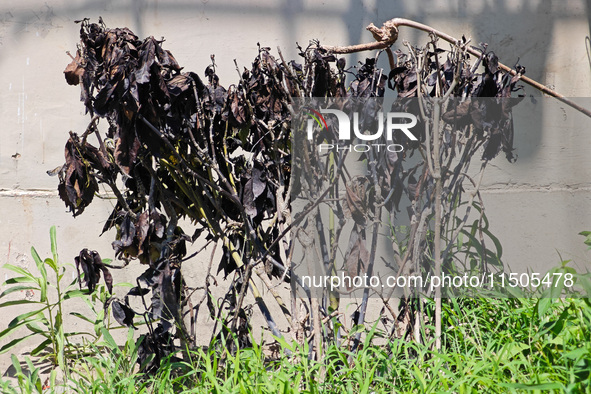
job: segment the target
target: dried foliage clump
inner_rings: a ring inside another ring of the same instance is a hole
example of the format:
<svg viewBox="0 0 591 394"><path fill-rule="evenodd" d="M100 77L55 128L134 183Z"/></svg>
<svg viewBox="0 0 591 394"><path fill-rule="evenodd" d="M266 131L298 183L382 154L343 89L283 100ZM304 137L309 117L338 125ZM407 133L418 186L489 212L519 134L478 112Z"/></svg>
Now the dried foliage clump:
<svg viewBox="0 0 591 394"><path fill-rule="evenodd" d="M293 111L291 97L371 98L383 96L388 88L395 89L399 98L394 105L402 109L420 102L422 136L416 144L405 144L407 157L419 150L424 160L410 168L404 168L404 153L385 153L373 159L366 180L379 188L353 188L346 176L348 209L361 226L373 224L367 217L380 217L382 205L394 215L404 193L412 203L413 226L404 246L399 244L396 260L401 269L408 262L419 264L435 246L425 228L436 228L434 188L438 179L442 180L446 205L442 214L459 232L466 220L456 222L454 201L460 200L468 162L482 145L484 163L502 151L512 159L512 124L510 108L500 99L498 108L485 107L474 97L510 97L519 79L496 69L494 54L483 47L480 56L472 65L466 52L467 42L461 40L449 50L440 49L435 38L423 49L409 47L408 54L397 50L389 73L378 67L378 54L356 67L347 68L346 62L315 42L301 49L303 64L272 57L269 48L260 47L251 68L239 72L238 82L225 88L220 84L213 55L202 80L198 74L184 71L162 42L152 37L141 40L127 28L108 29L102 22L80 21L80 43L75 57L64 72L68 84L81 86L81 98L92 121L82 134L71 133L65 149L65 163L60 172L59 194L74 215L82 214L102 185L116 197L116 205L102 231L116 229L115 249L117 257L127 263L136 260L147 267L123 301L113 300L113 310L119 323L132 326L134 314L145 316L150 330L140 352L140 359L155 354L149 370L173 350L172 338L180 338L184 344L195 344L196 316L202 303L206 304L212 317L223 318L219 336L237 333L242 344L247 344L250 310L243 301L249 287L273 335L282 335L251 275L257 275L278 304L295 338L302 340L313 331L311 320L326 319L332 312L310 300L311 312L302 317L293 299L289 309L276 292L272 281L298 281L288 266L291 247L290 231L305 219L312 207L293 219L290 212L291 187L309 188L317 198L327 195L320 182L313 185L293 185L292 178L290 127ZM192 263L185 244L201 238L224 249L216 269L235 279L219 308L211 301L212 261L204 274L203 298L195 302L196 289L189 286L182 275L183 265ZM431 131L436 104L430 99L445 96L463 97L462 104L442 114L441 120L450 126L439 149ZM84 249L77 260L89 289L97 283L101 270L107 279L108 269ZM347 260L371 269L371 249L358 231L356 258ZM130 307L129 296L152 298L144 313ZM321 172L329 167L312 164L318 179L331 177ZM372 201L364 213L355 209L356 201ZM321 343L319 336L328 337L330 330L315 330L317 344ZM188 235L180 224L190 222L195 231ZM335 157L339 174L346 174L339 164L344 157ZM330 185L336 191L342 183L340 179ZM356 322L363 323L363 305ZM484 72L475 72L482 61ZM324 158L311 157L318 165ZM344 211L339 201L338 216ZM501 123L495 111L502 111ZM368 199L362 193L376 193ZM446 240L453 245L453 233ZM334 256L325 256L334 263Z"/></svg>
<svg viewBox="0 0 591 394"><path fill-rule="evenodd" d="M60 196L75 215L81 214L92 201L101 184L107 187L117 198L117 204L102 230L118 229L113 244L117 257L127 262L136 260L148 267L138 279L138 286L127 295L143 297L150 293L149 319L160 321L157 328L150 327L150 339L144 342L147 347L154 341L169 338L166 334L176 327L177 336L189 344L194 340L197 306L193 306L189 296L194 290L188 287L180 271L187 258L186 242L193 242L205 232L207 241L221 244L223 254L217 270L236 277L226 301L229 305L227 327L234 327L246 317L242 304L252 268L262 276L290 278L285 269L286 259L277 237L285 229L288 206L286 199L290 175L289 136L289 97L301 82L286 66L269 55L268 48L261 48L250 70L244 70L238 84L225 88L220 85L213 56L211 65L205 71L205 83L196 73L183 71L171 53L163 48L162 42L151 37L142 41L127 28L108 29L101 21L97 24L81 20L80 43L76 56L65 70L67 83L81 86L81 99L92 119L86 131L80 136L72 132L66 146L66 162L60 172ZM104 268L95 265L89 251L82 251L79 260L90 290ZM118 320L129 325L131 308L126 297L124 302L117 302ZM210 299L209 283L214 280L208 269L205 282L206 292L200 303L205 301L213 317L218 313ZM179 224L183 218L197 230L187 235ZM184 323L183 311L188 311L192 318L188 329ZM92 146L91 135L96 137L98 145ZM273 225L262 225L265 220L273 220ZM266 311L264 301L260 298L259 306ZM109 127L101 132L103 120ZM272 325L272 316L265 312Z"/></svg>

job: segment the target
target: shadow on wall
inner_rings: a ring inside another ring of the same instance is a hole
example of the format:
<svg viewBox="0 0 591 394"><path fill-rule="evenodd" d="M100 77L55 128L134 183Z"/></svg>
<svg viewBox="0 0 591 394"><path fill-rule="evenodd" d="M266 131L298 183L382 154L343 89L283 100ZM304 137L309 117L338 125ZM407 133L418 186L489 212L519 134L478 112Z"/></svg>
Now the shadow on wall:
<svg viewBox="0 0 591 394"><path fill-rule="evenodd" d="M348 36L339 44L358 43L372 39L364 28L371 22L379 26L385 21L395 17L404 17L428 24L438 20L470 24L474 30L473 43L487 42L507 64L513 64L519 56L523 64L529 65L528 74L535 79L542 79L548 53L546 49L552 38L554 22L561 19L581 16L563 6L561 1L544 0L534 1L530 0L476 1L459 0L455 2L444 2L432 0L415 1L405 0L398 2L379 0L372 6L361 0L340 0L318 4L305 5L303 0L285 0L264 4L248 4L237 0L215 1L204 0L197 2L130 0L126 1L94 0L75 5L70 2L52 2L52 6L46 2L39 0L36 7L28 3L26 7L10 6L0 10L0 24L6 29L2 34L4 40L18 39L21 34L31 28L40 29L41 34L56 26L85 16L95 18L102 14L130 14L134 25L129 27L140 37L151 34L145 23L147 13L187 15L193 13L200 13L219 20L234 20L236 16L267 15L271 20L279 18L284 29L284 40L287 45L316 38L305 36L305 32L298 31L297 24L299 17L320 18L327 20L342 20L346 27ZM591 0L586 0L587 16L591 24ZM419 34L415 31L404 35L412 41Z"/></svg>
<svg viewBox="0 0 591 394"><path fill-rule="evenodd" d="M465 34L472 35L472 44L486 42L505 64L512 66L518 62L525 66L529 77L545 83L556 22L570 18L581 18L575 6L565 7L560 0L526 0L478 1L458 0L454 2L430 0L393 2L389 0L378 0L374 3L361 0L338 0L322 3L306 3L302 0L281 0L265 3L261 2L245 3L238 0L212 1L131 0L125 1L103 0L90 0L73 5L65 1L48 2L37 0L27 2L26 6L8 6L0 9L0 42L5 42L8 49L29 34L43 35L56 28L72 28L74 20L86 17L97 18L101 15L116 15L129 22L129 26L140 38L155 33L157 29L145 25L163 19L183 23L185 16L198 15L209 21L207 25L189 25L184 27L199 32L199 39L207 39L207 34L216 35L224 34L225 22L264 16L269 22L269 26L280 26L281 36L279 42L289 55L296 56L293 51L297 41L303 46L321 30L308 31L302 30L303 20L324 21L327 26L336 26L341 22L347 35L339 42L323 43L330 45L344 45L372 41L371 35L364 28L371 22L379 26L393 17L404 17L428 24L440 29L451 24L456 28L450 33L459 34L460 29L472 29ZM517 133L515 143L519 160L525 162L536 156L545 137L543 133L536 135L525 135ZM425 33L403 27L397 47L405 40L421 45L425 42ZM228 51L233 55L234 48L248 45L254 47L254 42L243 43L249 36L243 35L228 41L228 47L207 49L213 51ZM359 53L348 57L348 66L354 66L365 59L365 54ZM586 7L588 19L591 25L591 0L582 0L581 6ZM530 130L543 130L542 119L530 119L536 123ZM527 94L540 95L537 91L527 87ZM11 51L1 51L0 62ZM258 36L264 36L265 26L261 26ZM581 49L586 37L573 37L581 42ZM386 58L382 55L381 66L387 67ZM210 29L216 25L216 30L203 32L199 29ZM261 39L261 45L268 45Z"/></svg>
<svg viewBox="0 0 591 394"><path fill-rule="evenodd" d="M323 21L329 26L341 24L347 35L338 42L325 42L330 45L337 44L345 45L371 41L371 35L364 30L371 21L378 26L394 17L404 17L428 24L440 29L451 24L455 29L449 33L456 34L469 27L473 45L486 41L505 64L512 66L518 61L526 67L528 76L544 83L551 56L550 50L557 21L585 18L572 4L568 7L560 0L530 0L468 1L404 0L396 2L389 0L338 0L314 3L301 0L278 0L274 2L242 2L238 0L195 1L149 0L90 0L79 2L32 0L21 6L13 2L0 8L0 41L6 49L34 32L41 35L60 27L72 28L74 20L85 17L114 16L129 21L129 27L141 37L158 33L149 23L160 20L183 22L187 16L196 15L211 22L206 25L186 25L182 27L199 33L198 40L206 40L208 34L224 35L224 29L203 32L204 26L224 26L225 22L264 16L271 26L281 25L281 48L293 48L298 41L303 46L321 30L307 31L302 29L304 20ZM542 118L529 119L531 134L516 133L515 145L520 163L526 163L534 159L547 136L535 131L543 129ZM425 39L424 33L405 28L396 47L400 47L404 38L421 46ZM242 43L249 36L240 36L228 41L227 47L207 49L213 51L231 51L241 45L255 46L253 42ZM591 24L591 0L581 0L581 4L586 11L586 20ZM349 67L365 59L365 54L351 55L348 60ZM585 37L573 37L582 50ZM11 51L0 51L0 63ZM540 95L537 91L528 88L527 94ZM266 26L260 26L259 33L265 31ZM382 66L387 67L383 58ZM114 23L107 20L111 27Z"/></svg>

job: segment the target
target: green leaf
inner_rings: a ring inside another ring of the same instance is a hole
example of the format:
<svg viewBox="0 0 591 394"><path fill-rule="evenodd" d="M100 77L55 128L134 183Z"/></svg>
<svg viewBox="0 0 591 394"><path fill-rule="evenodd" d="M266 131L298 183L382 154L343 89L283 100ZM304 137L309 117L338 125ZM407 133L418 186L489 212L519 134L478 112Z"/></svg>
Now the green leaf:
<svg viewBox="0 0 591 394"><path fill-rule="evenodd" d="M351 336L360 332L364 332L365 330L365 326L361 324L357 324L352 326L348 334Z"/></svg>
<svg viewBox="0 0 591 394"><path fill-rule="evenodd" d="M57 273L57 268L55 264L59 261L58 258L57 245L56 232L56 228L55 226L51 226L50 231L51 250L53 257L53 262L55 263L52 267Z"/></svg>
<svg viewBox="0 0 591 394"><path fill-rule="evenodd" d="M64 338L66 339L70 337L86 335L91 337L95 338L97 337L93 334L89 332L85 331L71 331L73 332L68 332L64 333Z"/></svg>
<svg viewBox="0 0 591 394"><path fill-rule="evenodd" d="M47 265L57 274L58 270L58 267L54 259L46 258L44 262Z"/></svg>
<svg viewBox="0 0 591 394"><path fill-rule="evenodd" d="M51 373L50 374L50 387L56 387L57 369L52 369Z"/></svg>
<svg viewBox="0 0 591 394"><path fill-rule="evenodd" d="M47 300L47 274L44 263L42 262L37 264L38 270L39 270L41 274L41 278L38 278L38 283L40 286L40 302L46 302Z"/></svg>
<svg viewBox="0 0 591 394"><path fill-rule="evenodd" d="M65 292L63 296L63 300L66 300L72 298L82 297L88 295L89 295L88 290L84 290L76 289L77 290L72 290Z"/></svg>
<svg viewBox="0 0 591 394"><path fill-rule="evenodd" d="M486 251L483 248L480 242L472 233L462 229L461 232L467 237L469 241L466 245L468 251L472 247L474 248L480 260L484 259L486 255ZM472 232L476 232L477 225L478 221L475 221L472 226Z"/></svg>
<svg viewBox="0 0 591 394"><path fill-rule="evenodd" d="M34 247L31 247L31 254L37 266L38 265L42 263L42 260Z"/></svg>
<svg viewBox="0 0 591 394"><path fill-rule="evenodd" d="M61 313L60 315L59 313L55 315L54 320L54 329L59 330L62 326L63 323Z"/></svg>
<svg viewBox="0 0 591 394"><path fill-rule="evenodd" d="M586 237L584 243L589 246L589 249L591 249L591 231L583 231L578 234Z"/></svg>
<svg viewBox="0 0 591 394"><path fill-rule="evenodd" d="M375 371L378 365L376 363L373 368L371 370L368 376L364 379L364 383L360 390L360 393L369 393L369 390L372 383L374 379Z"/></svg>
<svg viewBox="0 0 591 394"><path fill-rule="evenodd" d="M544 316L552 304L554 300L551 298L543 297L545 298L540 298L537 303L537 309L538 315L541 319Z"/></svg>
<svg viewBox="0 0 591 394"><path fill-rule="evenodd" d="M494 252L496 258L500 260L502 256L503 250L500 240L496 237L487 229L488 230L483 231L493 242L495 246L496 252Z"/></svg>
<svg viewBox="0 0 591 394"><path fill-rule="evenodd" d="M25 325L32 333L40 335L46 338L50 338L50 330L46 328L46 329L41 328L37 325L36 325L34 321L30 321L32 322L27 322Z"/></svg>
<svg viewBox="0 0 591 394"><path fill-rule="evenodd" d="M88 322L92 324L93 324L96 322L85 316L80 313L76 312L70 312L70 315L74 316L78 318Z"/></svg>
<svg viewBox="0 0 591 394"><path fill-rule="evenodd" d="M29 272L29 271L17 266L15 266L11 264L5 264L2 268L10 270L30 279L36 282L37 282L37 280L33 274Z"/></svg>
<svg viewBox="0 0 591 394"><path fill-rule="evenodd" d="M568 309L565 309L554 323L550 330L554 335L555 338L563 329L567 320L568 320L569 316L570 313Z"/></svg>
<svg viewBox="0 0 591 394"><path fill-rule="evenodd" d="M113 287L117 287L132 288L136 286L128 282L121 282L119 283L113 284Z"/></svg>
<svg viewBox="0 0 591 394"><path fill-rule="evenodd" d="M364 341L364 347L368 347L371 346L372 341L376 331L378 323L378 321L376 321L376 322L372 327L368 333L367 332L366 337Z"/></svg>
<svg viewBox="0 0 591 394"><path fill-rule="evenodd" d="M420 384L421 390L422 391L424 391L427 385L423 375L422 373L416 365L417 364L413 364L414 374L414 375L418 380Z"/></svg>
<svg viewBox="0 0 591 394"><path fill-rule="evenodd" d="M45 302L47 299L47 273L43 262L34 247L31 247L31 254L39 271L41 275L41 278L37 278L37 283L39 284L41 293L40 300L41 302Z"/></svg>
<svg viewBox="0 0 591 394"><path fill-rule="evenodd" d="M246 144L250 131L249 127L244 127L238 132L238 136L242 143L242 144Z"/></svg>
<svg viewBox="0 0 591 394"><path fill-rule="evenodd" d="M588 275L590 274L578 274L576 275L577 283L582 289L581 297L587 298L591 298L591 276Z"/></svg>
<svg viewBox="0 0 591 394"><path fill-rule="evenodd" d="M106 343L112 351L113 351L118 354L120 353L120 350L118 346L113 338L107 329L103 327L102 329L101 327L101 332L104 338Z"/></svg>
<svg viewBox="0 0 591 394"><path fill-rule="evenodd" d="M499 353L499 360L502 361L509 360L513 358L524 351L524 350L530 348L526 344L517 342L510 342L505 344L502 348Z"/></svg>
<svg viewBox="0 0 591 394"><path fill-rule="evenodd" d="M24 337L17 338L8 343L1 348L0 349L0 354L2 354L10 350L20 343L29 338L28 336L24 336Z"/></svg>
<svg viewBox="0 0 591 394"><path fill-rule="evenodd" d="M19 324L24 321L28 321L28 319L34 316L41 315L41 316L35 319L31 319L30 321L33 321L40 320L40 318L41 317L43 317L42 312L48 307L44 307L40 309L35 311L33 311L24 313L15 317L8 325L9 329L15 325ZM3 335L1 334L0 334L1 337Z"/></svg>
<svg viewBox="0 0 591 394"><path fill-rule="evenodd" d="M576 360L590 354L588 353L590 353L588 349L584 348L579 348L565 353L564 352L563 356L570 359L575 360Z"/></svg>
<svg viewBox="0 0 591 394"><path fill-rule="evenodd" d="M17 355L12 354L11 357L12 363L17 373L17 375L22 375L22 371L21 367L20 362L16 356Z"/></svg>
<svg viewBox="0 0 591 394"><path fill-rule="evenodd" d="M32 279L28 277L15 277L13 278L7 279L1 286L10 285L18 283L37 283L38 285L38 281L36 279Z"/></svg>
<svg viewBox="0 0 591 394"><path fill-rule="evenodd" d="M134 348L135 346L135 342L133 341L134 333L135 335L135 330L131 327L129 327L128 332L126 343L125 348L126 346L126 350L129 350L129 348Z"/></svg>
<svg viewBox="0 0 591 394"><path fill-rule="evenodd" d="M55 318L55 323L54 327L57 331L56 339L57 345L57 349L54 349L54 352L57 354L58 364L62 370L67 372L65 366L64 349L65 351L65 337L63 329L63 323L61 318L61 314L57 314Z"/></svg>
<svg viewBox="0 0 591 394"><path fill-rule="evenodd" d="M560 279L554 279L552 282L552 286L550 289L550 294L551 298L560 298L564 288L564 277L562 276L561 275Z"/></svg>
<svg viewBox="0 0 591 394"><path fill-rule="evenodd" d="M25 300L13 300L15 301L10 301L3 303L0 304L0 308L17 305L30 304L37 304L41 303L39 301Z"/></svg>
<svg viewBox="0 0 591 394"><path fill-rule="evenodd" d="M511 384L503 383L499 383L499 385L504 387L531 391L538 390L564 390L564 386L562 384L555 382L551 383L535 384L529 384L515 383Z"/></svg>
<svg viewBox="0 0 591 394"><path fill-rule="evenodd" d="M66 289L70 289L72 287L77 283L78 279L76 276L72 281L73 282L70 282L66 288Z"/></svg>
<svg viewBox="0 0 591 394"><path fill-rule="evenodd" d="M30 374L29 377L29 381L34 383L38 387L38 391L42 393L42 389L41 382L38 375L39 373L39 369L34 366L29 357L25 357L25 361Z"/></svg>
<svg viewBox="0 0 591 394"><path fill-rule="evenodd" d="M296 341L291 344L289 344L285 338L273 336L273 339L277 341L281 346L281 348L287 350L291 352L295 352L297 345Z"/></svg>
<svg viewBox="0 0 591 394"><path fill-rule="evenodd" d="M6 290L0 294L0 298L1 298L9 294L20 291L31 290L39 290L39 288L35 286L14 286Z"/></svg>
<svg viewBox="0 0 591 394"><path fill-rule="evenodd" d="M505 289L507 293L508 294L513 298L519 299L520 298L524 298L525 296L523 292L520 288L517 287L507 286Z"/></svg>

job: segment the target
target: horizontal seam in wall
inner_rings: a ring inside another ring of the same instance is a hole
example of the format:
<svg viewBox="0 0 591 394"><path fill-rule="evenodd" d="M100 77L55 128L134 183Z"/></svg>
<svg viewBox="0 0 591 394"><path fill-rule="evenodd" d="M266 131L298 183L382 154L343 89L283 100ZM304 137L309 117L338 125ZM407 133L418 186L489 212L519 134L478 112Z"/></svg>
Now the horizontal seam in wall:
<svg viewBox="0 0 591 394"><path fill-rule="evenodd" d="M568 192L572 193L581 192L591 192L591 186L587 187L565 187L543 186L539 187L523 186L508 186L506 187L488 187L480 188L480 192L486 194L497 194L520 193L538 193L561 192ZM58 192L54 190L24 189L0 189L0 198L5 197L24 197L55 198L59 197ZM96 197L110 199L114 198L115 196L111 194L103 193ZM474 189L468 189L467 187L466 192L470 192Z"/></svg>
<svg viewBox="0 0 591 394"><path fill-rule="evenodd" d="M45 197L49 198L58 197L57 191L45 190L33 190L13 189L11 190L0 190L0 197Z"/></svg>
<svg viewBox="0 0 591 394"><path fill-rule="evenodd" d="M58 192L54 190L32 189L0 189L0 198L4 197L9 198L21 197L44 198L59 198ZM102 198L109 199L116 197L114 195L102 193L96 197Z"/></svg>
<svg viewBox="0 0 591 394"><path fill-rule="evenodd" d="M484 194L498 194L521 193L541 193L564 192L574 193L581 192L591 192L591 187L571 187L543 186L539 187L519 186L509 186L507 187L496 187L480 188L480 192ZM466 192L471 192L473 189L466 189Z"/></svg>

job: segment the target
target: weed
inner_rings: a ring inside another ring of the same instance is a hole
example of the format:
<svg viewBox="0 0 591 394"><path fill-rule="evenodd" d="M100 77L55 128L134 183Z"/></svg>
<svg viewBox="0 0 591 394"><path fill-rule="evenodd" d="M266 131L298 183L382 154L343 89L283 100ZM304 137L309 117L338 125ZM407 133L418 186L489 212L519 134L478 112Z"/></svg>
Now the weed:
<svg viewBox="0 0 591 394"><path fill-rule="evenodd" d="M109 296L103 286L98 286L92 294L76 287L77 278L66 285L66 270L67 264L60 263L57 250L56 229L54 225L50 230L51 247L52 257L42 260L35 248L31 247L31 254L36 265L38 273L31 272L31 270L6 263L3 267L19 275L5 281L1 286L9 286L0 296L0 300L12 293L23 291L32 291L40 297L36 300L25 299L8 301L0 303L0 308L18 305L32 309L17 316L9 322L7 328L0 332L0 341L12 335L19 333L16 337L0 348L0 354L11 350L22 342L41 337L42 341L30 352L31 356L39 356L43 359L48 359L53 365L59 366L67 375L68 371L66 358L73 358L82 350L70 340L77 335L96 341L100 336L100 327L104 326L104 309L102 305ZM93 319L76 311L70 314L95 325L95 332L77 332L67 331L64 326L65 310L64 305L67 301L79 297L83 297L84 301L89 305L94 315ZM28 333L18 330L27 329ZM52 274L52 279L48 273Z"/></svg>

